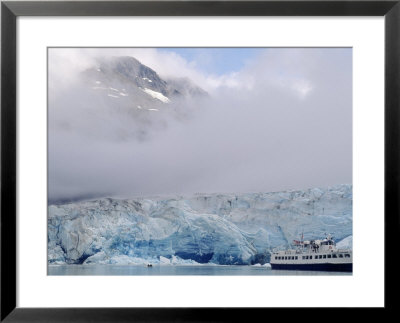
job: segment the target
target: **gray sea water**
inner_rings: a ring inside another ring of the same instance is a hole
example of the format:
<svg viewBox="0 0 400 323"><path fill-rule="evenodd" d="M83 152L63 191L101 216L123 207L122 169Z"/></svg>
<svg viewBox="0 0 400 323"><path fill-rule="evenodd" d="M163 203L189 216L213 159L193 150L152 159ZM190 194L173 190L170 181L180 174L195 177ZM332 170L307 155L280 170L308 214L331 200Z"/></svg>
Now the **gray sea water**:
<svg viewBox="0 0 400 323"><path fill-rule="evenodd" d="M261 266L226 266L204 265L194 266L196 265L175 265L171 266L159 265L153 265L153 267L149 267L142 265L48 265L48 275L79 275L112 276L135 275L143 276L152 275L166 276L181 275L232 276L249 276L272 275L306 276L315 275L321 276L334 275L351 275L353 273L339 272L306 271L284 270L273 270L269 267Z"/></svg>

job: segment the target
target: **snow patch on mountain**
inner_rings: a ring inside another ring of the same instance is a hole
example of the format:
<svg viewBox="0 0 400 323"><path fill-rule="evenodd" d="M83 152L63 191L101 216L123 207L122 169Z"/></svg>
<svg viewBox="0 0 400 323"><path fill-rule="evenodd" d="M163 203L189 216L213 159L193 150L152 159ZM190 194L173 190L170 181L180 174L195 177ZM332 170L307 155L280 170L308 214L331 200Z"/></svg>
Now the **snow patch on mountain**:
<svg viewBox="0 0 400 323"><path fill-rule="evenodd" d="M142 90L154 98L159 100L165 103L169 103L170 101L170 99L162 94L162 93L151 90L147 88L145 88Z"/></svg>

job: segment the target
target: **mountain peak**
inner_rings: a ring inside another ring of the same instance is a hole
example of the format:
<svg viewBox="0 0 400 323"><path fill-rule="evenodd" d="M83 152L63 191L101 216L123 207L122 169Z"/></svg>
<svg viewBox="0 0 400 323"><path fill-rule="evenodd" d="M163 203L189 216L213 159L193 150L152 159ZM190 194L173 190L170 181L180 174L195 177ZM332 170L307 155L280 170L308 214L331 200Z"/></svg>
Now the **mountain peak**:
<svg viewBox="0 0 400 323"><path fill-rule="evenodd" d="M170 78L167 80L162 79L157 72L145 65L135 58L130 56L113 56L111 57L100 57L96 59L96 65L85 71L86 78L93 90L101 91L110 98L117 99L123 98L127 100L131 101L133 107L142 110L147 110L154 111L160 103L165 104L180 98L188 98L196 96L207 95L207 92L200 88L187 78Z"/></svg>

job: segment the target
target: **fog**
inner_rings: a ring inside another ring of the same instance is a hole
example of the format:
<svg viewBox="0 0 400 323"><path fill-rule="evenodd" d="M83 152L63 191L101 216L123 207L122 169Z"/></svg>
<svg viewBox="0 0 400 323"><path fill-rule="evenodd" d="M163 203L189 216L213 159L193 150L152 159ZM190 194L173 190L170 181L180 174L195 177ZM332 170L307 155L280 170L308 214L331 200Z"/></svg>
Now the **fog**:
<svg viewBox="0 0 400 323"><path fill-rule="evenodd" d="M111 55L127 55L128 50L82 49L50 49L49 54L49 124L48 147L49 165L48 190L50 202L109 196L128 197L204 193L232 193L263 192L323 187L352 182L352 49L326 49L273 48L260 50L259 55L240 70L224 75L207 75L174 53L160 53L155 49L135 49L128 53L159 73L161 77L187 76L211 94L206 100L192 100L158 113L149 112L147 119L136 121L122 112L108 107L106 101L96 101L82 89L80 72L93 64L93 57ZM135 130L145 124L149 135L139 140L135 134ZM185 112L183 118L181 114L167 111Z"/></svg>

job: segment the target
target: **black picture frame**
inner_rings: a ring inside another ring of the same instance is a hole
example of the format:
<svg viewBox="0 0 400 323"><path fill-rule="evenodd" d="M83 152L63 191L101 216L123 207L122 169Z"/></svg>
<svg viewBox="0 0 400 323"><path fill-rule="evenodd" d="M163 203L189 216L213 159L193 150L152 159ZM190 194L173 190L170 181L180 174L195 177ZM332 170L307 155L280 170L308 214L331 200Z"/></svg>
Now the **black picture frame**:
<svg viewBox="0 0 400 323"><path fill-rule="evenodd" d="M17 238L16 234L17 208L17 169L16 82L16 48L17 40L16 19L20 16L384 16L385 22L385 190L385 305L383 309L377 309L382 316L382 310L388 311L396 308L396 298L393 291L398 285L398 274L393 273L396 257L396 245L395 240L399 235L399 204L400 156L399 152L400 85L400 0L358 1L339 1L325 0L303 1L279 1L269 0L247 1L166 1L47 1L43 2L29 1L2 1L1 6L1 295L1 321L10 322L87 322L91 321L108 322L141 322L238 321L244 315L251 321L258 317L263 320L274 315L274 310L285 314L286 318L296 318L289 309L253 308L20 308L16 306L17 294L16 274L17 270L16 256ZM322 319L330 321L343 318L334 317L336 309L327 308L322 318L313 316L307 319Z"/></svg>

